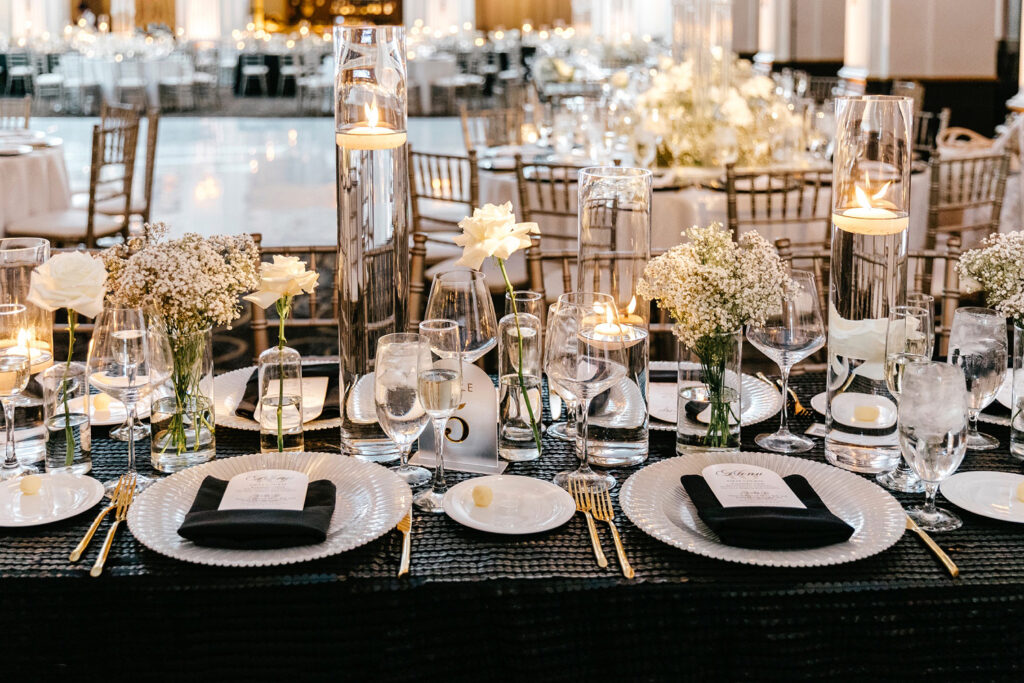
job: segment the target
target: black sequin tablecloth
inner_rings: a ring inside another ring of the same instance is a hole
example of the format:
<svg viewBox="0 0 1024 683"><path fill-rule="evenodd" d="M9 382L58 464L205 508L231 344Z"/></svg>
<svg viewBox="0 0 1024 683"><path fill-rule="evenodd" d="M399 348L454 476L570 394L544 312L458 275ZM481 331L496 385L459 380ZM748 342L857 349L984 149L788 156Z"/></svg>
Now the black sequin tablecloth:
<svg viewBox="0 0 1024 683"><path fill-rule="evenodd" d="M138 544L126 529L117 536L103 577L92 579L87 573L101 541L100 533L79 565L66 559L99 508L46 527L0 531L0 667L5 680L51 680L58 675L85 679L322 680L588 680L739 679L1024 680L1024 528L962 512L963 529L935 536L962 570L953 580L917 538L909 533L883 554L846 565L804 569L761 568L712 560L661 544L635 527L618 511L617 521L637 578L622 578L606 528L601 531L610 567L596 567L582 518L534 538L497 537L467 529L442 516L415 515L411 577L395 579L401 545L397 531L352 552L304 564L262 569L227 569L186 564L159 555ZM566 444L547 438L541 461L510 466L509 473L548 478L573 462ZM1009 457L1007 428L984 425L1001 439L1001 451L968 455L961 469L1021 471L1021 464ZM103 479L123 470L126 447L97 429L93 451L95 474ZM256 433L219 429L219 458L257 451ZM651 431L651 462L674 455L674 433ZM307 434L307 450L338 451L334 430ZM821 376L808 375L793 382L804 403L824 384ZM743 431L744 447L754 450L753 435L775 425L775 419ZM821 416L794 418L793 429L802 431ZM820 446L805 457L824 462ZM620 483L635 470L615 471ZM467 476L451 472L450 483ZM906 504L920 496L898 496Z"/></svg>

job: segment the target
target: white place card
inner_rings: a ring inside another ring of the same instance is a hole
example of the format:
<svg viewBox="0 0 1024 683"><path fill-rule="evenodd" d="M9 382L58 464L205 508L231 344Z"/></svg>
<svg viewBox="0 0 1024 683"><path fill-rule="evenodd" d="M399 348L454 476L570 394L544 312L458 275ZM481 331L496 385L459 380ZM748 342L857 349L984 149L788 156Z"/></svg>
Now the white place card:
<svg viewBox="0 0 1024 683"><path fill-rule="evenodd" d="M304 473L291 470L268 469L251 471L235 475L229 481L217 510L285 510L302 511L310 478Z"/></svg>
<svg viewBox="0 0 1024 683"><path fill-rule="evenodd" d="M746 507L757 506L799 508L807 508L793 492L779 474L771 470L753 465L725 463L708 466L702 470L702 475L716 497L723 507Z"/></svg>

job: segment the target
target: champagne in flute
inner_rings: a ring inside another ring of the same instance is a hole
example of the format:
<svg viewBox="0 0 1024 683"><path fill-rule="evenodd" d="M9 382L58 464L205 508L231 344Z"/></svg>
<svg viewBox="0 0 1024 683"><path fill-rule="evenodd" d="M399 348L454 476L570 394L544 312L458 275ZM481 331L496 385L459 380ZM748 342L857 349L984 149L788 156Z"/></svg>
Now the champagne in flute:
<svg viewBox="0 0 1024 683"><path fill-rule="evenodd" d="M927 361L928 359L925 355L918 353L897 352L888 354L886 359L885 372L886 386L892 395L899 400L902 392L902 379L906 366L912 363Z"/></svg>
<svg viewBox="0 0 1024 683"><path fill-rule="evenodd" d="M458 408L461 396L461 381L460 374L454 370L435 368L420 373L418 379L418 385L421 403L428 414L435 419L448 417Z"/></svg>
<svg viewBox="0 0 1024 683"><path fill-rule="evenodd" d="M29 364L27 356L19 355L0 355L0 397L9 398L19 393L29 380Z"/></svg>

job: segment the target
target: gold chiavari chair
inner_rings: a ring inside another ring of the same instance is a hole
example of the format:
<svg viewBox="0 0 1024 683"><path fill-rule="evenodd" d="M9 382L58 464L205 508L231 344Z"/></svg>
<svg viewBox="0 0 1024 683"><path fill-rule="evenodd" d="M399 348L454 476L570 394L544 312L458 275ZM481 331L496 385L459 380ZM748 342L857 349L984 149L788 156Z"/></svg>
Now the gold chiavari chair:
<svg viewBox="0 0 1024 683"><path fill-rule="evenodd" d="M965 233L980 231L985 235L998 232L1011 154L1007 151L1002 153L945 159L934 158L929 162L930 178L929 210L925 245L929 248L935 248L940 234L957 235L963 240Z"/></svg>
<svg viewBox="0 0 1024 683"><path fill-rule="evenodd" d="M942 108L939 113L915 110L914 117L912 150L916 158L930 160L935 154L937 141L948 127L951 113L950 108Z"/></svg>
<svg viewBox="0 0 1024 683"><path fill-rule="evenodd" d="M468 151L484 147L493 147L505 145L522 144L522 135L521 131L524 120L524 114L522 109L485 109L469 111L464 104L460 104L460 114L465 146Z"/></svg>
<svg viewBox="0 0 1024 683"><path fill-rule="evenodd" d="M33 215L7 224L6 231L8 236L26 236L45 237L57 246L71 246L82 243L89 247L95 247L97 239L121 233L125 239L128 235L129 219L127 215L118 218L101 214L97 210L98 199L115 200L123 206L131 206L132 185L138 133L138 124L107 128L94 127L93 132L88 200L85 208L72 207L65 210ZM114 169L123 180L100 196L100 179L107 169Z"/></svg>
<svg viewBox="0 0 1024 683"><path fill-rule="evenodd" d="M960 296L959 274L956 267L961 251L961 242L959 236L951 235L943 247L908 251L908 291L917 291L932 294L936 300L936 312L935 346L941 356L946 354L954 313L959 304ZM795 248L788 238L780 238L774 242L781 258L789 267L813 272L818 283L819 302L827 326L829 306L828 291L830 283L830 248ZM881 267L885 266L885 255L864 254L856 256L869 261L868 267L861 269L867 277L871 277L871 263L876 263Z"/></svg>
<svg viewBox="0 0 1024 683"><path fill-rule="evenodd" d="M129 218L138 216L143 224L150 222L156 152L160 115L160 110L156 108L150 108L146 114L147 125L143 183L141 189L141 197L139 192L133 192L131 206L129 212ZM125 214L125 205L118 197L104 199L98 203L97 210L104 215L121 216Z"/></svg>
<svg viewBox="0 0 1024 683"><path fill-rule="evenodd" d="M798 242L810 245L825 245L829 242L831 211L831 172L827 170L787 169L737 172L732 163L726 166L727 219L728 228L734 237L749 229L774 228L787 232L798 232L808 236Z"/></svg>
<svg viewBox="0 0 1024 683"><path fill-rule="evenodd" d="M420 152L409 148L409 190L412 209L413 231L418 232L451 232L457 230L457 223L472 213L473 209L479 205L479 177L476 151L470 149L465 156Z"/></svg>
<svg viewBox="0 0 1024 683"><path fill-rule="evenodd" d="M261 233L253 233L252 236L260 252L262 261L264 255L283 255L296 256L306 261L308 270L321 273L317 288L311 294L296 298L292 313L286 322L286 328L336 327L338 323L336 315L338 296L336 284L337 278L336 245L262 247ZM254 357L270 347L269 323L264 309L250 303L251 328Z"/></svg>
<svg viewBox="0 0 1024 683"><path fill-rule="evenodd" d="M30 123L32 106L32 97L26 95L25 97L16 99L10 98L0 98L0 129L6 130L19 129L27 129Z"/></svg>

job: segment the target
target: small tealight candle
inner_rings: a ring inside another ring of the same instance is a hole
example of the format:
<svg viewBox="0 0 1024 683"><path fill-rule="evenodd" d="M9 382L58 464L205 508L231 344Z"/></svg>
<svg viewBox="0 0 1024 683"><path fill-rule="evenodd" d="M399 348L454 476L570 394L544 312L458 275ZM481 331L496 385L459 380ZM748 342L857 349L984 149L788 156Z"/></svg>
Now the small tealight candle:
<svg viewBox="0 0 1024 683"><path fill-rule="evenodd" d="M365 108L367 119L364 125L359 125L341 130L336 133L336 141L338 146L346 149L367 151L393 149L405 144L408 135L403 131L398 131L386 125L379 125L379 115L375 104Z"/></svg>
<svg viewBox="0 0 1024 683"><path fill-rule="evenodd" d="M847 232L866 235L886 235L895 234L907 229L909 222L909 217L885 208L872 206L871 201L866 192L858 186L854 189L859 206L832 213L832 221L835 226Z"/></svg>

